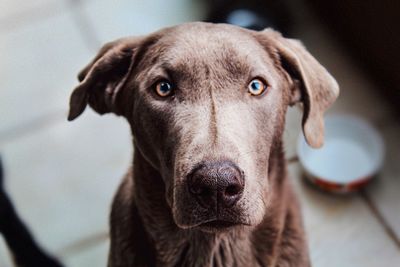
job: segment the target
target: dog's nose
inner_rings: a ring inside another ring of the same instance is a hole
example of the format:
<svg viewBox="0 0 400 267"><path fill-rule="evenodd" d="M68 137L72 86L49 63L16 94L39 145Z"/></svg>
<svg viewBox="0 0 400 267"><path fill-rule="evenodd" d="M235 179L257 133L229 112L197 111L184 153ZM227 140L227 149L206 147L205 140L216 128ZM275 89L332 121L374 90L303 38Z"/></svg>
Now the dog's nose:
<svg viewBox="0 0 400 267"><path fill-rule="evenodd" d="M196 197L198 203L202 206L206 208L229 207L233 206L241 197L244 189L244 181L243 172L233 163L229 161L225 161L221 162L210 162L201 165L194 170L189 177L188 182L189 190L192 195Z"/></svg>

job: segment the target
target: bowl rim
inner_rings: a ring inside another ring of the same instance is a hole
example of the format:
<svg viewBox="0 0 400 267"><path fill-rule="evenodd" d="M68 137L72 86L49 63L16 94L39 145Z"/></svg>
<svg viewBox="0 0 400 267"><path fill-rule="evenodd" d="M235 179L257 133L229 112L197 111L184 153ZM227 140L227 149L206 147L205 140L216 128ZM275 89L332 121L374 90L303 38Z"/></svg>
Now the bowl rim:
<svg viewBox="0 0 400 267"><path fill-rule="evenodd" d="M348 122L350 121L355 123L356 127L361 126L368 131L369 137L376 147L376 155L374 159L374 165L369 169L365 170L365 175L361 175L356 177L350 177L345 183L340 179L336 179L333 177L327 177L321 177L321 175L316 173L314 169L307 162L307 157L305 154L307 149L313 149L306 142L304 137L302 133L300 133L297 142L297 154L300 162L306 173L308 178L314 181L324 181L326 182L344 186L356 183L360 181L370 180L373 176L377 174L381 168L383 164L385 152L385 148L383 139L381 135L375 127L369 122L367 120L355 115L335 114L330 114L325 117L325 125L331 121L335 121L337 123Z"/></svg>

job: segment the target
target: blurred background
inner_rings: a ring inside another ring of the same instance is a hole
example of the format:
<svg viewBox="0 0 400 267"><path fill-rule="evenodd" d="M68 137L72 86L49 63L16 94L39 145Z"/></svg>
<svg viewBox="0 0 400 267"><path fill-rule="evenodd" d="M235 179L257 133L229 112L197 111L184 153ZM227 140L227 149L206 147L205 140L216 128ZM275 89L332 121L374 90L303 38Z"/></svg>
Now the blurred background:
<svg viewBox="0 0 400 267"><path fill-rule="evenodd" d="M301 39L312 54L330 71L340 84L341 94L338 101L328 113L355 114L368 120L382 133L387 147L385 164L379 176L365 189L360 192L345 196L333 195L321 192L302 182L302 172L296 156L295 146L300 130L301 115L298 109L289 109L284 137L291 178L302 203L305 223L313 267L400 266L400 93L399 22L400 2L395 0L366 1L268 0L225 1L177 0L121 0L117 1L97 0L0 0L0 150L3 160L6 178L5 185L20 214L44 247L57 256L68 266L106 266L108 246L108 215L112 197L131 160L132 151L129 128L123 119L111 115L99 116L89 109L75 122L67 122L66 117L70 92L77 83L76 74L95 54L102 44L122 36L145 34L163 27L189 21L203 20L217 22L228 22L255 29L271 26L283 32L286 36ZM0 267L11 266L10 257L0 236Z"/></svg>

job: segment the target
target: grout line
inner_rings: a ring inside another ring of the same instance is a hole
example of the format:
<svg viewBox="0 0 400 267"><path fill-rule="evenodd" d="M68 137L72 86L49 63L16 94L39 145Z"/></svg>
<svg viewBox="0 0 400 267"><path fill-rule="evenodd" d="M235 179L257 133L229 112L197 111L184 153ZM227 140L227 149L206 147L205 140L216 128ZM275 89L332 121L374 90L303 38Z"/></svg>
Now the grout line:
<svg viewBox="0 0 400 267"><path fill-rule="evenodd" d="M66 120L65 110L56 110L56 111L41 116L37 118L33 119L29 121L23 122L9 129L0 131L0 146L6 143L32 133L53 125L58 122L61 122L63 118Z"/></svg>
<svg viewBox="0 0 400 267"><path fill-rule="evenodd" d="M73 21L75 22L76 26L89 50L96 50L100 48L102 44L93 26L90 20L85 14L82 6L84 3L80 0L66 0L69 8L72 12Z"/></svg>
<svg viewBox="0 0 400 267"><path fill-rule="evenodd" d="M56 254L62 258L78 252L80 252L89 247L91 247L100 243L105 242L108 240L109 236L107 232L99 232L86 237L85 237L75 242L60 249Z"/></svg>
<svg viewBox="0 0 400 267"><path fill-rule="evenodd" d="M377 219L384 229L386 233L395 244L400 251L400 239L395 232L387 222L373 201L368 194L365 189L362 189L359 194L366 204L372 213Z"/></svg>

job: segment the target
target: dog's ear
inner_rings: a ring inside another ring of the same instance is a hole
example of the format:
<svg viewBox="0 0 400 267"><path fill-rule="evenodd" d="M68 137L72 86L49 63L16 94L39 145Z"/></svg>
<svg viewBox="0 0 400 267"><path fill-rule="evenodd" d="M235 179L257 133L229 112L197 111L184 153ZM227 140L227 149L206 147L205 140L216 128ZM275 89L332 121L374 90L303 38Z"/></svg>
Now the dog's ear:
<svg viewBox="0 0 400 267"><path fill-rule="evenodd" d="M324 113L328 108L336 99L339 93L339 87L335 79L329 73L306 49L299 41L292 39L285 38L279 33L270 29L260 32L264 46L266 45L269 52L278 57L279 63L282 68L289 76L292 84L290 104L293 105L297 102L302 102L304 106L302 123L303 127L303 131L306 140L309 145L315 148L323 146L324 132L324 124L323 117Z"/></svg>
<svg viewBox="0 0 400 267"><path fill-rule="evenodd" d="M95 58L79 73L78 77L80 84L73 90L70 100L70 107L68 120L72 120L79 116L85 109L88 103L96 112L102 114L110 112L120 115L121 111L116 104L117 97L125 83L132 69L134 56L143 38L141 37L133 37L129 38L124 38L108 43L102 47Z"/></svg>

